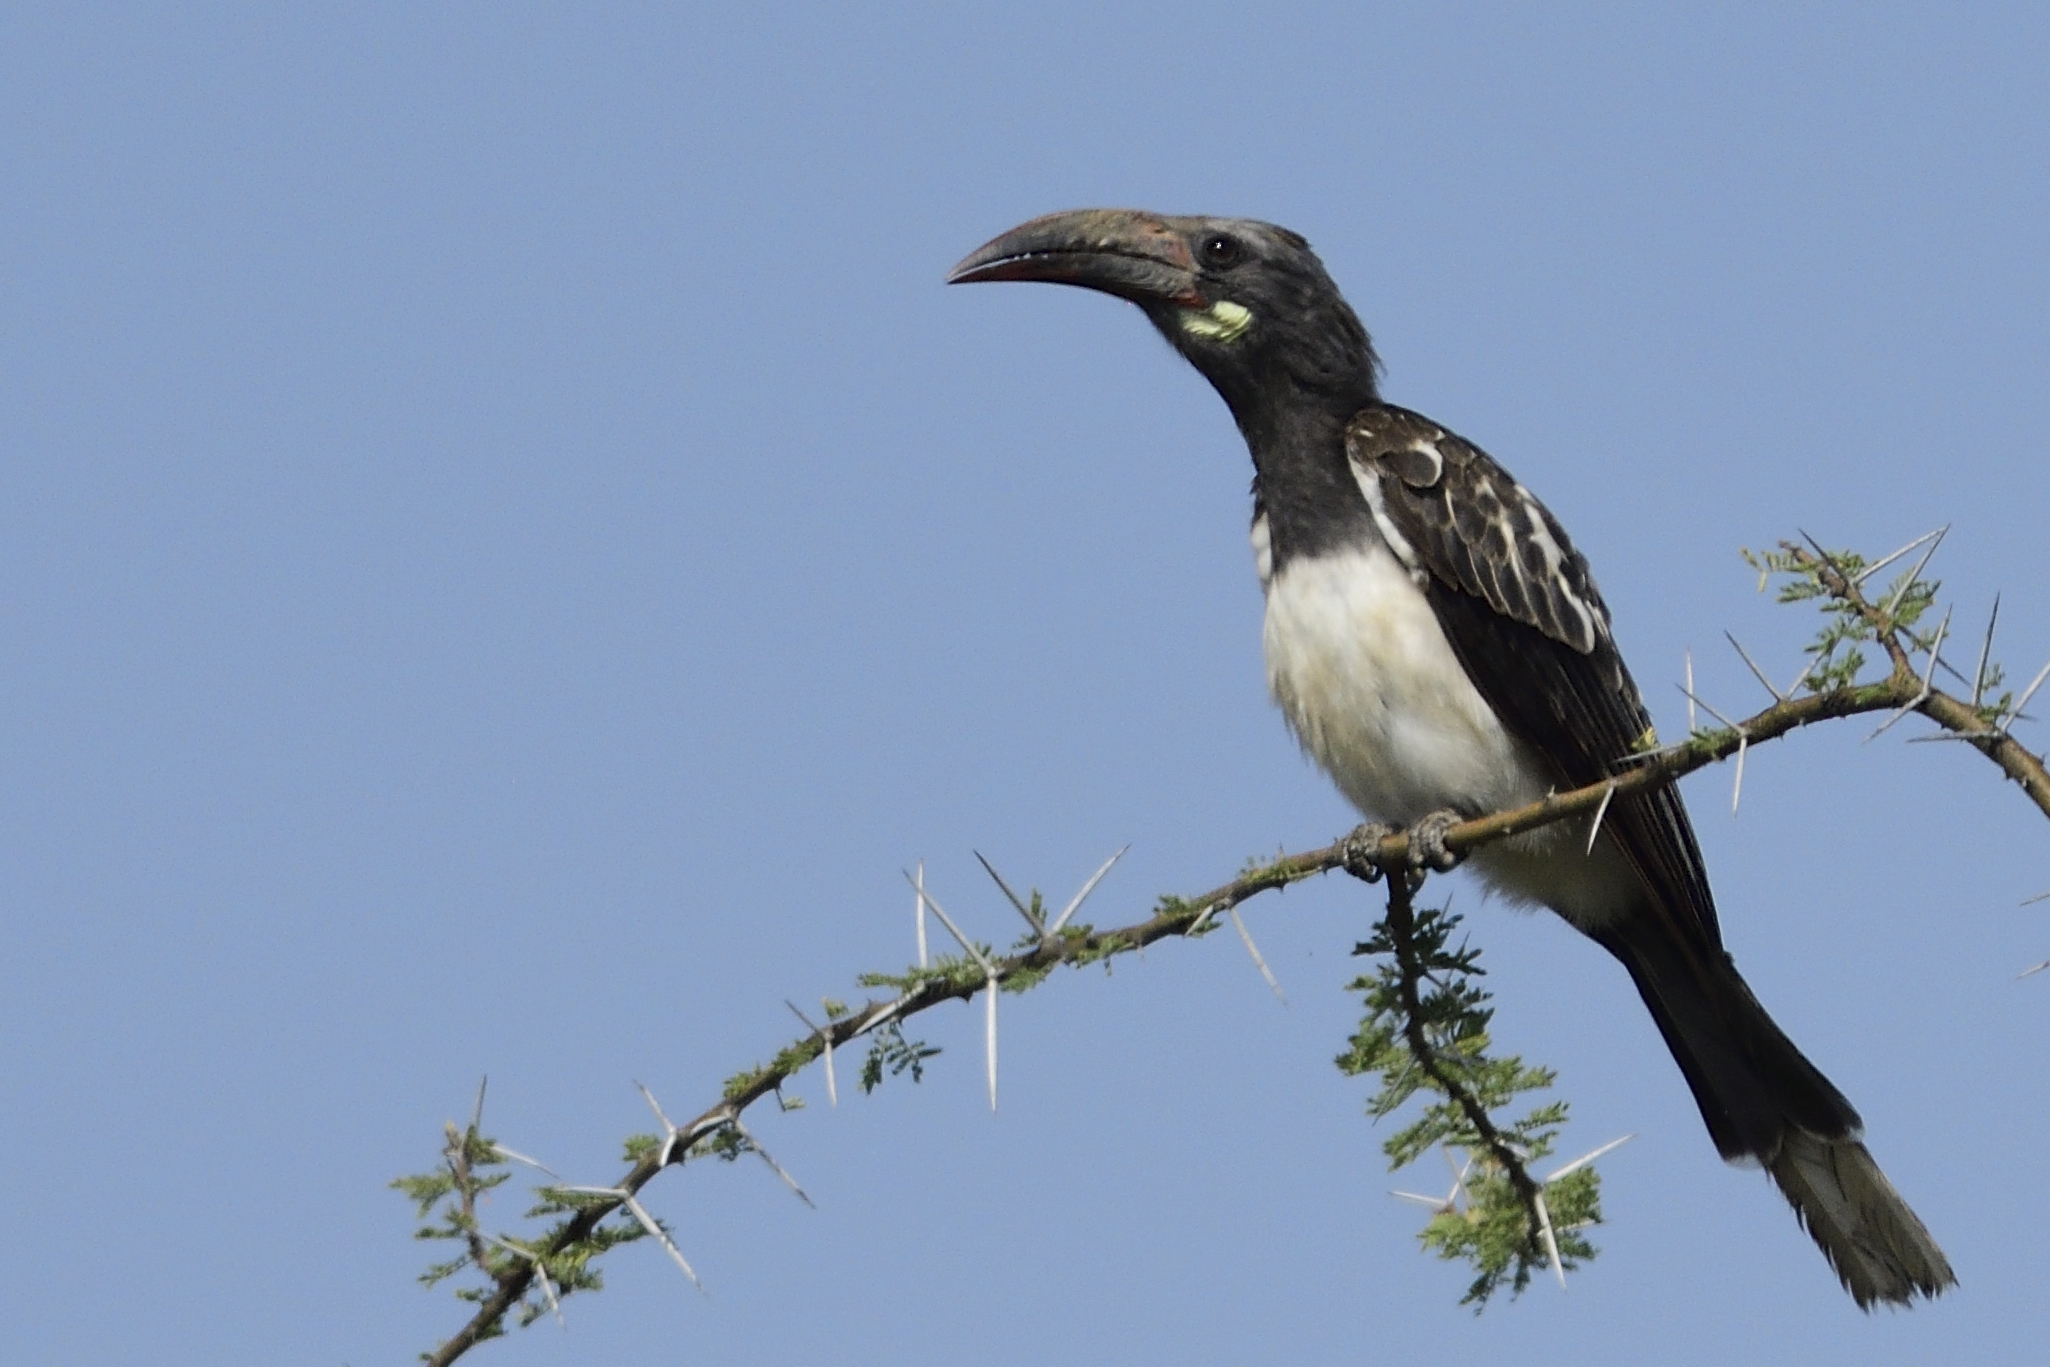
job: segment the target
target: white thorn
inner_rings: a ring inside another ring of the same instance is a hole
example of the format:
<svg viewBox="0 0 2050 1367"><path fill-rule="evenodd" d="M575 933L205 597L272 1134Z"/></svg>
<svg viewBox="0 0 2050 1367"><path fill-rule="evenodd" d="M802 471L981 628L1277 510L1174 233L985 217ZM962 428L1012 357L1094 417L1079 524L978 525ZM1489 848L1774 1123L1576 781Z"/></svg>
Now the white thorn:
<svg viewBox="0 0 2050 1367"><path fill-rule="evenodd" d="M1726 630L1724 634L1757 679L1764 686L1777 702L1784 702L1788 699L1779 692L1732 634Z"/></svg>
<svg viewBox="0 0 2050 1367"><path fill-rule="evenodd" d="M680 1137L679 1129L668 1118L648 1088L636 1080L634 1085L638 1088L663 1127L665 1136L658 1158L658 1168L667 1167Z"/></svg>
<svg viewBox="0 0 2050 1367"><path fill-rule="evenodd" d="M2004 737L2014 720L2019 719L2023 709L2050 674L2050 662L2046 662L2045 666L2034 679L2022 696L2015 704L2008 716L1998 729Z"/></svg>
<svg viewBox="0 0 2050 1367"><path fill-rule="evenodd" d="M1892 563L1932 538L1944 536L1949 529L1949 523L1945 526L1916 538L1887 556L1860 571L1856 576L1850 579L1853 584L1860 585L1879 570Z"/></svg>
<svg viewBox="0 0 2050 1367"><path fill-rule="evenodd" d="M909 993L885 1004L866 1020L857 1026L850 1034L850 1038L858 1038L876 1028L888 1023L901 1013L910 1000Z"/></svg>
<svg viewBox="0 0 2050 1367"><path fill-rule="evenodd" d="M1400 1190L1391 1189L1389 1193L1393 1197L1415 1203L1429 1208L1436 1214L1452 1213L1455 1208L1449 1201L1437 1197Z"/></svg>
<svg viewBox="0 0 2050 1367"><path fill-rule="evenodd" d="M1003 892L1006 897L1037 935L1044 938L1047 933L1046 927L1025 902L1021 901L989 861L977 851L973 851L975 856Z"/></svg>
<svg viewBox="0 0 2050 1367"><path fill-rule="evenodd" d="M1881 609L1882 615L1890 616L1912 586L1917 582L1922 571L1936 552L1949 529L1949 523L1932 534L1933 542L1887 604Z"/></svg>
<svg viewBox="0 0 2050 1367"><path fill-rule="evenodd" d="M2023 978L2045 970L2050 968L2050 960L2047 960L2028 969L2017 975L2017 979Z"/></svg>
<svg viewBox="0 0 2050 1367"><path fill-rule="evenodd" d="M547 1304L560 1325L566 1329L566 1324L555 1289L547 1271L544 1260L536 1253L480 1231L481 1237L507 1251L530 1262L542 1287Z"/></svg>
<svg viewBox="0 0 2050 1367"><path fill-rule="evenodd" d="M1453 1187L1447 1198L1448 1205L1465 1192L1465 1181L1473 1164L1473 1156L1469 1153L1463 1164L1455 1164L1451 1147L1441 1142L1440 1151L1453 1177Z"/></svg>
<svg viewBox="0 0 2050 1367"><path fill-rule="evenodd" d="M1721 723L1727 729L1742 736L1745 730L1743 726L1730 720L1705 701L1696 697L1691 691L1687 691L1690 707L1690 736L1693 717L1692 707L1698 701L1700 707Z"/></svg>
<svg viewBox="0 0 2050 1367"><path fill-rule="evenodd" d="M1602 799L1596 810L1587 839L1585 854L1590 856L1599 833L1603 819L1615 794L1617 784L1612 780L1605 789Z"/></svg>
<svg viewBox="0 0 2050 1367"><path fill-rule="evenodd" d="M1663 746L1650 750L1630 752L1618 757L1614 762L1622 764L1654 761L1687 749L1691 743L1691 740Z"/></svg>
<svg viewBox="0 0 2050 1367"><path fill-rule="evenodd" d="M1228 908L1228 914L1265 982L1283 1005L1287 1004L1286 996L1254 942L1235 905Z"/></svg>
<svg viewBox="0 0 2050 1367"><path fill-rule="evenodd" d="M1130 848L1129 842L1108 859L1085 884L1059 915L1048 929L1048 935L1058 934L1068 921L1093 891L1102 879Z"/></svg>
<svg viewBox="0 0 2050 1367"><path fill-rule="evenodd" d="M1545 1199L1540 1189L1534 1198L1540 1221L1541 1234L1548 1253L1551 1265L1562 1291L1566 1289L1565 1272Z"/></svg>
<svg viewBox="0 0 2050 1367"><path fill-rule="evenodd" d="M791 1190L809 1207L816 1208L814 1202L790 1174L782 1167L741 1123L737 1115L729 1118L728 1122L734 1130Z"/></svg>
<svg viewBox="0 0 2050 1367"><path fill-rule="evenodd" d="M704 1294L703 1284L674 1241L661 1226L646 1210L632 1193L621 1191L623 1202L647 1232L657 1238L687 1277L700 1292Z"/></svg>
<svg viewBox="0 0 2050 1367"><path fill-rule="evenodd" d="M1930 650L1930 661L1921 682L1917 695L1891 715L1865 739L1867 743L1876 738L1927 700L1931 694L1935 669L1940 656L1940 648L1952 614L1947 611L1939 626ZM2050 672L2050 666L2046 666L2046 672Z"/></svg>
<svg viewBox="0 0 2050 1367"><path fill-rule="evenodd" d="M1745 764L1748 748L1748 736L1740 733L1733 788L1732 811L1733 818L1737 815L1741 798L1741 792L1745 770Z"/></svg>
<svg viewBox="0 0 2050 1367"><path fill-rule="evenodd" d="M697 1289L704 1294L703 1284L668 1234L637 1199L633 1193L623 1188L579 1186L564 1186L556 1189L562 1192L600 1196L614 1199L624 1205L647 1233L658 1240Z"/></svg>
<svg viewBox="0 0 2050 1367"><path fill-rule="evenodd" d="M559 1175L537 1160L503 1145L493 1140L489 1147L496 1153L503 1158L529 1166L560 1180Z"/></svg>
<svg viewBox="0 0 2050 1367"><path fill-rule="evenodd" d="M1634 1137L1634 1132L1610 1141L1556 1169L1542 1180L1548 1184L1589 1164L1626 1143Z"/></svg>
<svg viewBox="0 0 2050 1367"><path fill-rule="evenodd" d="M915 905L916 944L919 968L928 967L928 951L923 874L924 874L922 858L917 865L917 874L913 884L917 894Z"/></svg>
<svg viewBox="0 0 2050 1367"><path fill-rule="evenodd" d="M1790 700L1797 695L1800 687L1808 678L1819 658L1812 655L1807 661L1794 679L1786 689L1785 696Z"/></svg>
<svg viewBox="0 0 2050 1367"><path fill-rule="evenodd" d="M1694 688L1694 674L1691 657L1691 647L1685 652L1685 682L1683 690L1688 700L1688 734L1691 738L1697 730Z"/></svg>
<svg viewBox="0 0 2050 1367"><path fill-rule="evenodd" d="M914 883L922 903L930 909L974 961L988 973L994 973L994 967L977 946L964 935L940 905L920 886Z"/></svg>
<svg viewBox="0 0 2050 1367"><path fill-rule="evenodd" d="M837 1108L837 1089L834 1064L834 1046L830 1030L816 1026L791 1002L786 999L786 1004L802 1023L821 1039L823 1050L823 1059L827 1082L830 1104Z"/></svg>
<svg viewBox="0 0 2050 1367"><path fill-rule="evenodd" d="M2001 597L1997 593L1989 617L1989 621L1978 662L1973 683L1972 706L1976 709L1981 705L1985 680Z"/></svg>
<svg viewBox="0 0 2050 1367"><path fill-rule="evenodd" d="M997 1110L998 1022L998 983L993 973L988 980L986 990L986 1063L990 1106L993 1113Z"/></svg>

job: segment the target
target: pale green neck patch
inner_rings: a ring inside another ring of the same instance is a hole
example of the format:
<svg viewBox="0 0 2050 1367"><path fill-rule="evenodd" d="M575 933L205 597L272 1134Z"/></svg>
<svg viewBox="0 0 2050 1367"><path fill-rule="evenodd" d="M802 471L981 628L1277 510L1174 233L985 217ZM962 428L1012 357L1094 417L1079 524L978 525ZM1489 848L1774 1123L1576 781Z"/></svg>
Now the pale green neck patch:
<svg viewBox="0 0 2050 1367"><path fill-rule="evenodd" d="M1252 311L1236 303L1226 300L1218 300L1206 310L1185 310L1181 316L1181 323L1185 330L1193 335L1225 343L1233 342L1246 331L1252 320Z"/></svg>

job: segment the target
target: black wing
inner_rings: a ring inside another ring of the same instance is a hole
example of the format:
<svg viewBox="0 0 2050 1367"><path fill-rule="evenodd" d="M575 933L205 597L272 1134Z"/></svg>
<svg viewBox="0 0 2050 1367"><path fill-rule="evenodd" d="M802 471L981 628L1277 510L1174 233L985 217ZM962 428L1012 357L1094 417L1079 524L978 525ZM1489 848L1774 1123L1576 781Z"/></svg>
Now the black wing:
<svg viewBox="0 0 2050 1367"><path fill-rule="evenodd" d="M1553 763L1560 789L1581 787L1621 771L1623 757L1647 744L1652 722L1611 636L1609 616L1586 563L1548 510L1482 450L1417 414L1394 406L1374 406L1356 414L1347 431L1349 460L1381 533L1421 586L1467 675L1510 731ZM1678 791L1670 786L1615 804L1603 822L1651 894L1685 938L1720 949L1720 936L1704 864Z"/></svg>

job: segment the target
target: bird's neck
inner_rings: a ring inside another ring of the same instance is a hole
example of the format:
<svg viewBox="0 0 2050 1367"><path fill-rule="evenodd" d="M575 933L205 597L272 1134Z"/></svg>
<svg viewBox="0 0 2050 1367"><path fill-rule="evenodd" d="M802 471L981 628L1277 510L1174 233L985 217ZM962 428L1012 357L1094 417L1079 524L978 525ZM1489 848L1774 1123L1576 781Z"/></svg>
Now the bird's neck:
<svg viewBox="0 0 2050 1367"><path fill-rule="evenodd" d="M1374 536L1371 513L1352 473L1346 449L1345 428L1356 412L1377 401L1370 381L1357 392L1319 395L1289 386L1266 388L1252 402L1231 405L1255 465L1254 494L1257 509L1266 517L1277 569L1295 556L1324 554L1358 546L1361 538Z"/></svg>

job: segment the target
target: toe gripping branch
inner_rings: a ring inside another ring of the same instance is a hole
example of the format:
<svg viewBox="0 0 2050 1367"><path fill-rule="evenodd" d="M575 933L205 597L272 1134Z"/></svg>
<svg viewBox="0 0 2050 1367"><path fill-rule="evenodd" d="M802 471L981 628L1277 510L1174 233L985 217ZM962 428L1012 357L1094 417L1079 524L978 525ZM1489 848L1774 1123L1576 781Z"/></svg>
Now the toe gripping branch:
<svg viewBox="0 0 2050 1367"><path fill-rule="evenodd" d="M1463 814L1449 808L1431 812L1406 829L1377 822L1365 822L1344 838L1344 868L1368 883L1378 882L1384 874L1399 868L1411 877L1412 885L1419 883L1426 872L1448 872L1457 866L1462 857L1447 847L1445 837L1449 830L1467 819ZM1383 856L1382 847L1392 838L1402 838L1403 849L1389 857Z"/></svg>
<svg viewBox="0 0 2050 1367"><path fill-rule="evenodd" d="M1442 873L1450 871L1459 864L1461 856L1447 848L1445 838L1447 831L1467 819L1462 813L1447 808L1427 814L1407 831L1411 867Z"/></svg>
<svg viewBox="0 0 2050 1367"><path fill-rule="evenodd" d="M1381 861L1380 848L1389 838L1402 835L1399 829L1388 824L1370 821L1361 824L1345 837L1342 843L1343 865L1347 872L1368 883L1378 883L1386 871Z"/></svg>

